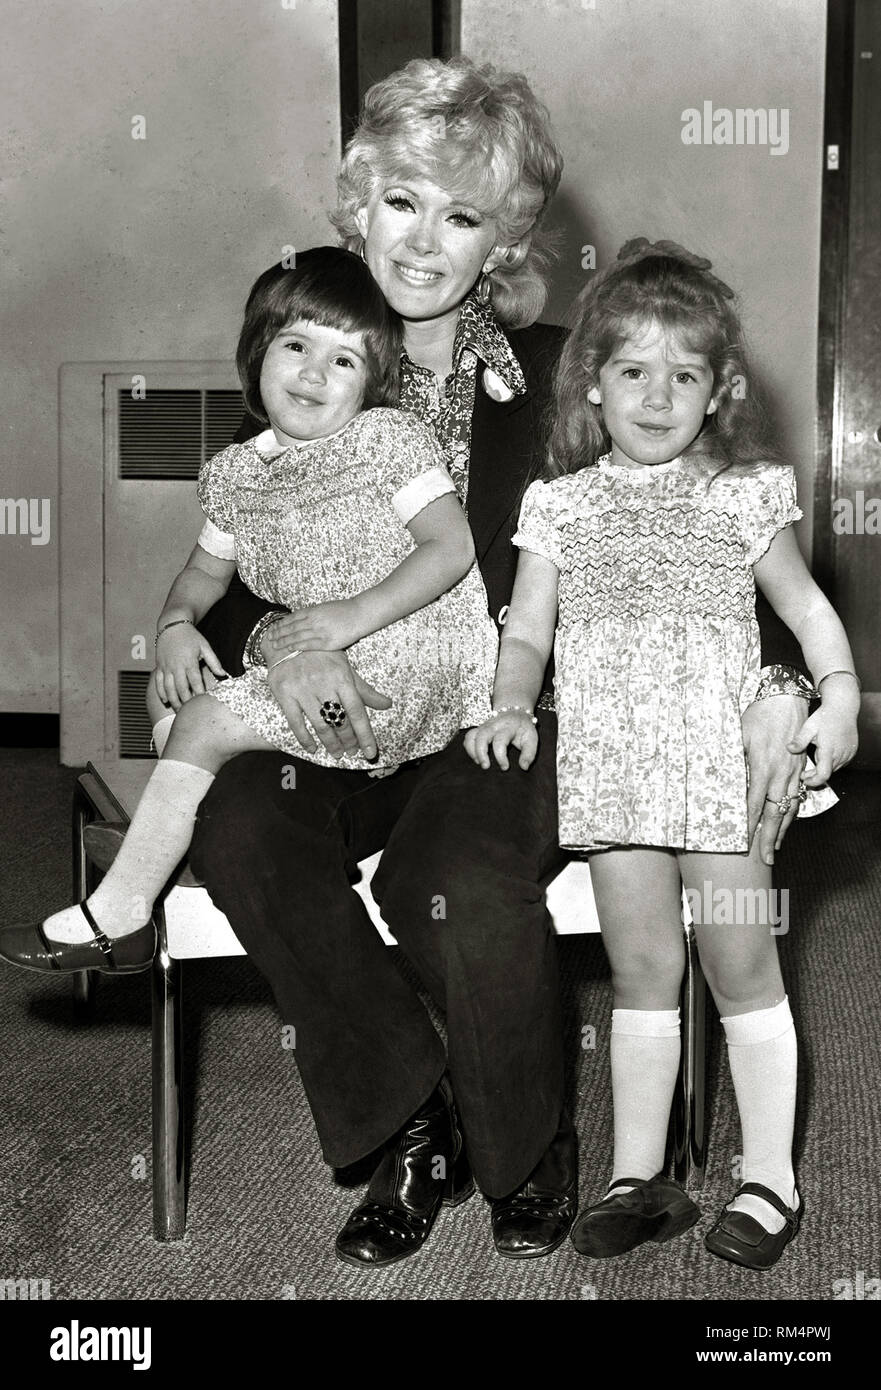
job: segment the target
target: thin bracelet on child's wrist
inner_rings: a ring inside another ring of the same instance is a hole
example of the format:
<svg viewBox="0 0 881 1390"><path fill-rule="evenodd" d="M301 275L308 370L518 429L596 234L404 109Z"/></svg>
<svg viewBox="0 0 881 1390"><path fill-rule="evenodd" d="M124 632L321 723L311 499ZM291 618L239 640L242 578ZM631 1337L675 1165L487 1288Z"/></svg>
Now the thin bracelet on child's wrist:
<svg viewBox="0 0 881 1390"><path fill-rule="evenodd" d="M862 684L860 679L854 671L842 668L827 672L816 684L817 693L822 699L822 692L821 687L824 681L832 676L839 675L846 675L852 677L856 683L858 693L862 691Z"/></svg>
<svg viewBox="0 0 881 1390"><path fill-rule="evenodd" d="M834 670L828 672L815 683L818 690L825 680L834 675L839 675L843 674L851 677L856 681L858 689L862 692L862 684L860 679L854 671L842 668Z"/></svg>
<svg viewBox="0 0 881 1390"><path fill-rule="evenodd" d="M166 624L157 631L154 641L154 646L158 643L159 637L165 632L171 628L176 626L185 624L195 626L191 619L180 619L174 620Z"/></svg>
<svg viewBox="0 0 881 1390"><path fill-rule="evenodd" d="M500 707L493 707L491 711L491 716L496 717L509 712L516 712L525 714L530 720L533 725L537 725L537 720L531 708L519 705L511 705Z"/></svg>

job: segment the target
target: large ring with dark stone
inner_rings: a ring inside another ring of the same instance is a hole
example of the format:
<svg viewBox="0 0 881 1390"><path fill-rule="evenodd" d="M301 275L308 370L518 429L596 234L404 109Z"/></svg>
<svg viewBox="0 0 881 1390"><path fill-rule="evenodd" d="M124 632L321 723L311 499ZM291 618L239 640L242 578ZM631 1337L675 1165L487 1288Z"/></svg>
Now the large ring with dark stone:
<svg viewBox="0 0 881 1390"><path fill-rule="evenodd" d="M807 800L808 794L808 789L805 782L803 780L799 780L796 798L802 804Z"/></svg>
<svg viewBox="0 0 881 1390"><path fill-rule="evenodd" d="M336 701L324 701L320 707L319 712L321 719L328 725L335 728L339 728L346 722L347 716L346 712L342 705Z"/></svg>

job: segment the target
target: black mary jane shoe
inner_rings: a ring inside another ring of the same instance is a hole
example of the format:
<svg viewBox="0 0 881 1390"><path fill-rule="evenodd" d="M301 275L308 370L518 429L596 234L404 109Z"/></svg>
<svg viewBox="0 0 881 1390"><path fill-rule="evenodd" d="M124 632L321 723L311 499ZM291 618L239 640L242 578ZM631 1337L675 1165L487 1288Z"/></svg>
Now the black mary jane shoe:
<svg viewBox="0 0 881 1390"><path fill-rule="evenodd" d="M54 941L46 936L42 923L23 926L12 926L0 929L0 959L21 968L44 973L95 970L105 974L133 974L150 968L156 947L156 932L152 920L132 933L111 939L99 928L87 905L84 901L79 906L94 935L95 940L73 943Z"/></svg>
<svg viewBox="0 0 881 1390"><path fill-rule="evenodd" d="M111 867L125 838L128 828L126 822L102 821L93 821L83 828L83 846L89 861L99 869L105 872ZM194 874L186 860L183 865L173 876L173 885L185 887L203 887L205 883Z"/></svg>
<svg viewBox="0 0 881 1390"><path fill-rule="evenodd" d="M689 1229L700 1219L700 1210L676 1181L659 1174L650 1179L620 1178L610 1185L609 1192L625 1185L633 1190L607 1197L601 1202L585 1209L579 1217L572 1231L572 1242L579 1253L590 1258L609 1258L625 1253L649 1240L659 1243L669 1240Z"/></svg>
<svg viewBox="0 0 881 1390"><path fill-rule="evenodd" d="M707 1250L719 1257L751 1269L766 1271L777 1262L786 1246L798 1232L805 1204L800 1196L798 1208L794 1210L786 1205L774 1191L759 1183L744 1182L735 1195L750 1194L760 1197L783 1216L786 1224L778 1233L771 1233L756 1219L744 1212L732 1211L726 1206L706 1236L704 1243Z"/></svg>
<svg viewBox="0 0 881 1390"><path fill-rule="evenodd" d="M491 1199L493 1239L497 1253L509 1259L539 1258L552 1252L563 1242L571 1227L577 1211L578 1165L577 1137L571 1123L565 1115L550 1146L525 1182L507 1197Z"/></svg>
<svg viewBox="0 0 881 1390"><path fill-rule="evenodd" d="M450 1086L444 1077L424 1105L410 1119L387 1149L368 1187L365 1199L351 1214L336 1240L335 1249L340 1260L360 1266L382 1267L417 1253L428 1237L440 1206L456 1206L468 1199L475 1191ZM438 1159L444 1160L439 1171Z"/></svg>

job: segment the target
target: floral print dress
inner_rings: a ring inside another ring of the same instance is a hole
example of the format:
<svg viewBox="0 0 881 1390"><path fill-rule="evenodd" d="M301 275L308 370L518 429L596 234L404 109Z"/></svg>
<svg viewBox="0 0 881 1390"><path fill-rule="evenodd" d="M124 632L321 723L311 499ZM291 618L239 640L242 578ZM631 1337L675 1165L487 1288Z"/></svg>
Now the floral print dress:
<svg viewBox="0 0 881 1390"><path fill-rule="evenodd" d="M514 544L548 558L559 570L559 613L555 644L560 845L585 851L619 845L653 845L693 851L747 852L747 771L741 735L741 713L753 701L761 664L752 569L780 530L800 517L792 468L764 463L718 474L719 464L703 458L679 458L659 466L631 468L612 464L608 455L594 466L526 490Z"/></svg>
<svg viewBox="0 0 881 1390"><path fill-rule="evenodd" d="M246 586L265 599L291 608L349 598L383 581L416 547L406 524L435 498L456 492L429 428L401 410L378 408L362 412L333 436L292 447L278 446L271 429L243 444L234 444L207 462L200 474L198 490L206 521L199 544L220 558L233 559ZM479 571L475 564L460 582L427 606L353 644L346 652L353 670L393 700L392 709L369 711L379 748L378 762L368 765L360 752L333 759L322 746L309 752L298 743L268 685L266 667L259 666L218 684L210 692L264 739L282 751L322 765L365 771L387 770L443 748L459 729L488 719L498 640ZM319 714L305 711L313 725Z"/></svg>

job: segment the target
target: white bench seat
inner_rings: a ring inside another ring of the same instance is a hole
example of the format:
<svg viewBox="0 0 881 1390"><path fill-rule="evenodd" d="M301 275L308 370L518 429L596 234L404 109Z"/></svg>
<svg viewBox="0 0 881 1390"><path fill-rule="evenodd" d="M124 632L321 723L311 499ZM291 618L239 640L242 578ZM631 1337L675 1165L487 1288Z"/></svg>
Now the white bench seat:
<svg viewBox="0 0 881 1390"><path fill-rule="evenodd" d="M213 904L206 888L174 887L164 900L167 949L170 956L179 960L232 956L246 954L225 917ZM600 930L591 884L588 863L572 860L547 887L547 902L555 930L559 934L595 933ZM383 920L369 887L381 857L381 851L358 863L362 878L354 886L354 891L361 897L371 921L387 944L395 945L396 941Z"/></svg>

